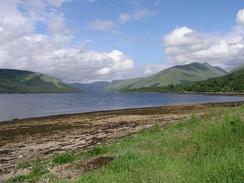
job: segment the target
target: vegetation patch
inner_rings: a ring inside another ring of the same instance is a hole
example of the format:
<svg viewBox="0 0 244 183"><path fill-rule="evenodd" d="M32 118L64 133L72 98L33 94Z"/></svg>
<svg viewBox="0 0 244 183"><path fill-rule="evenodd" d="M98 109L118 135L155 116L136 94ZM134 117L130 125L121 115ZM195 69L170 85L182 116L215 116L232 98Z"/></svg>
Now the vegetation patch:
<svg viewBox="0 0 244 183"><path fill-rule="evenodd" d="M17 167L18 169L23 168L27 168L37 165L41 163L41 160L39 159L33 159L35 160L28 161L24 161L18 164Z"/></svg>
<svg viewBox="0 0 244 183"><path fill-rule="evenodd" d="M106 147L104 147L98 146L100 147L95 147L88 151L89 155L94 156L101 154L103 154L107 152L107 151Z"/></svg>
<svg viewBox="0 0 244 183"><path fill-rule="evenodd" d="M74 160L74 156L73 153L70 153L66 152L66 153L59 154L54 156L53 161L52 159L53 164L59 165L61 164L65 164L73 161Z"/></svg>
<svg viewBox="0 0 244 183"><path fill-rule="evenodd" d="M42 175L49 173L48 169L41 164L34 164L32 167L32 169L30 173L26 175L22 175L12 178L11 178L6 182L8 183L25 182L37 182Z"/></svg>

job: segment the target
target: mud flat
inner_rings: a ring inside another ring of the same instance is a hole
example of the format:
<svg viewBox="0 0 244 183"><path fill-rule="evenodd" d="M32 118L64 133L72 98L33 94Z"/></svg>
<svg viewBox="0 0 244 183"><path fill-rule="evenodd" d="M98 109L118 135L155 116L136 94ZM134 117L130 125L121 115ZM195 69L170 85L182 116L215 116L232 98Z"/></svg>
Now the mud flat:
<svg viewBox="0 0 244 183"><path fill-rule="evenodd" d="M180 105L171 106L155 107L132 109L128 109L108 111L95 112L76 114L52 116L48 117L26 119L9 121L0 123L0 182L5 180L9 177L16 175L16 165L23 161L38 157L45 158L61 152L70 151L74 151L82 149L87 149L103 143L107 143L112 140L136 133L142 129L151 127L156 124L158 124L162 126L168 123L175 122L187 118L193 114L202 115L210 111L219 110L224 107L238 106L244 104L244 100L243 102L212 103L208 104Z"/></svg>

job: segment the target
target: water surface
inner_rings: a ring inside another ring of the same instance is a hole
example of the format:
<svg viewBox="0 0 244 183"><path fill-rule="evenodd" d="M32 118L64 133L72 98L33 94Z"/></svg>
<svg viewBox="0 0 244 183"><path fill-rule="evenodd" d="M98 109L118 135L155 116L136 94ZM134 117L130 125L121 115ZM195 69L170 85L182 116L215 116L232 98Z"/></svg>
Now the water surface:
<svg viewBox="0 0 244 183"><path fill-rule="evenodd" d="M144 107L159 106L177 104L207 103L212 102L244 101L244 96L219 96L207 95L185 94L173 94L151 93L79 93L73 94L0 94L0 121L4 121L9 120L52 115L84 112L115 109L128 108Z"/></svg>

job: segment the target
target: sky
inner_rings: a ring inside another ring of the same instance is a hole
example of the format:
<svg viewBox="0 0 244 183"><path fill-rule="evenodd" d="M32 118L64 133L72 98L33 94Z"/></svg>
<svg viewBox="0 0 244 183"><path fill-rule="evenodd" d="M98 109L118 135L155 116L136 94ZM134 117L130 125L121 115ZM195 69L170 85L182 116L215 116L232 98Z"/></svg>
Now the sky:
<svg viewBox="0 0 244 183"><path fill-rule="evenodd" d="M0 0L0 68L28 70L44 73L61 79L66 82L78 82L83 83L106 80L108 81L149 75L171 66L195 62L208 63L214 66L218 66L229 71L234 68L244 64L244 0L206 0L202 1L188 0L88 0Z"/></svg>

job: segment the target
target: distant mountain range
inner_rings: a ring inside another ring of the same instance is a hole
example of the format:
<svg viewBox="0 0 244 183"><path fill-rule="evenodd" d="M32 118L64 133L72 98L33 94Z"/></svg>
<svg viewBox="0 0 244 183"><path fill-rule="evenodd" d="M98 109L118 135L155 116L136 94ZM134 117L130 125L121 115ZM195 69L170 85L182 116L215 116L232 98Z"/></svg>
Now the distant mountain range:
<svg viewBox="0 0 244 183"><path fill-rule="evenodd" d="M69 92L73 92L77 91L77 89L73 88L59 80L50 76L34 72L18 70L8 69L0 69L0 93L52 93Z"/></svg>
<svg viewBox="0 0 244 183"><path fill-rule="evenodd" d="M133 79L114 81L112 83L108 88L111 90L116 91L126 91L137 90L143 88L153 88L162 87L170 85L185 84L208 79L224 75L227 72L218 67L214 67L206 63L203 63L205 64L195 62L190 64L184 65L178 65L167 69L153 75L146 77Z"/></svg>
<svg viewBox="0 0 244 183"><path fill-rule="evenodd" d="M97 81L99 82L87 83L74 83L68 84L72 87L77 89L81 92L106 92L108 87L111 85L111 82L105 81Z"/></svg>
<svg viewBox="0 0 244 183"><path fill-rule="evenodd" d="M187 65L179 65L172 67L150 76L125 80L118 80L110 82L104 81L87 84L74 83L68 84L65 83L60 80L47 75L34 72L8 69L0 69L0 93L52 93L75 92L88 92L125 91L157 91L180 92L188 91L205 92L217 92L221 91L236 92L244 92L244 67L238 68L229 73L217 67L214 67L206 63L199 63L195 62Z"/></svg>

